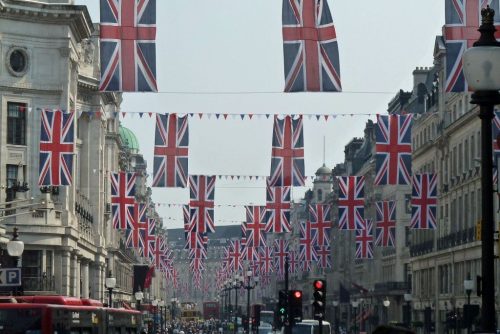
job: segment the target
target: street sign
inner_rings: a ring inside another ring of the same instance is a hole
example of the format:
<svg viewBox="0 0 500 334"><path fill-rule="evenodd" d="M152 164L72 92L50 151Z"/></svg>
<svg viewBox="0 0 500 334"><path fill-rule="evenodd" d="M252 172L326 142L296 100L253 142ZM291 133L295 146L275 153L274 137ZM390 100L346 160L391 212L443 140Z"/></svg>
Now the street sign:
<svg viewBox="0 0 500 334"><path fill-rule="evenodd" d="M19 286L21 285L21 272L20 268L0 268L0 287Z"/></svg>

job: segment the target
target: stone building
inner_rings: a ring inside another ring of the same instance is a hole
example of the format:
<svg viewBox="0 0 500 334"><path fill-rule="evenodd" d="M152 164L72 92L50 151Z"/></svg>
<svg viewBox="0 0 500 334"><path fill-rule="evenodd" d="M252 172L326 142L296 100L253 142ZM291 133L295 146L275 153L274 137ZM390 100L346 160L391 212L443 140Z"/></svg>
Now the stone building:
<svg viewBox="0 0 500 334"><path fill-rule="evenodd" d="M21 240L25 241L25 250L21 259L24 294L58 294L106 301L105 277L111 272L117 279L117 286L114 290L114 301L132 302L132 266L140 260L134 250L125 248L123 231L113 230L110 206L110 173L121 169L138 173L138 199L147 199L151 192L145 187L146 165L135 144L126 141L131 138L121 126L117 115L123 98L120 93L99 92L99 27L93 24L85 6L75 6L71 0L20 1L7 0L0 2L0 23L3 29L0 44L0 184L4 191L0 192L2 235L10 236L14 227L18 228ZM72 186L38 188L40 117L42 108L57 109L75 112L75 148ZM3 266L13 261L5 254L2 258ZM6 241L4 236L0 242Z"/></svg>

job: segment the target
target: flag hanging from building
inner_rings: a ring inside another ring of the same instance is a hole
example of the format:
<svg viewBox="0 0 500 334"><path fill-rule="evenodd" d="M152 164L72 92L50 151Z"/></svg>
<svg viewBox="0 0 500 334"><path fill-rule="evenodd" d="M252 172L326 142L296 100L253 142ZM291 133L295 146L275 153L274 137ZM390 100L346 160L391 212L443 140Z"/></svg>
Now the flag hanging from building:
<svg viewBox="0 0 500 334"><path fill-rule="evenodd" d="M147 225L148 223L147 229L144 229L140 230L141 236L142 241L144 242L144 246L143 250L140 250L140 253L142 253L142 256L147 258L148 257L150 253L149 248L150 242L152 242L155 238L156 220L152 218L148 218L147 221Z"/></svg>
<svg viewBox="0 0 500 334"><path fill-rule="evenodd" d="M67 186L72 184L72 179L75 135L74 130L74 112L64 113L59 110L42 110L41 115L41 126L39 150L39 175L38 186Z"/></svg>
<svg viewBox="0 0 500 334"><path fill-rule="evenodd" d="M289 250L288 254L289 258L289 273L296 273L298 272L299 264L296 251L292 250Z"/></svg>
<svg viewBox="0 0 500 334"><path fill-rule="evenodd" d="M113 225L115 229L133 229L134 225L133 221L134 217L135 193L136 173L117 172L119 173L110 173L111 193L111 204L113 220Z"/></svg>
<svg viewBox="0 0 500 334"><path fill-rule="evenodd" d="M241 270L243 270L242 251L240 240L231 240L230 243L229 253L230 269L233 272L237 272Z"/></svg>
<svg viewBox="0 0 500 334"><path fill-rule="evenodd" d="M177 114L165 114L167 115L156 114L156 121L154 157L153 172L153 187L180 187L184 188L187 186L188 172L188 150L189 142L188 119L187 115L179 118Z"/></svg>
<svg viewBox="0 0 500 334"><path fill-rule="evenodd" d="M265 239L265 234L264 234L266 226L265 220L266 206L245 206L246 212L246 220L245 227L246 243L252 247L258 247L262 246L266 244Z"/></svg>
<svg viewBox="0 0 500 334"><path fill-rule="evenodd" d="M156 52L155 48L156 26L156 0L123 0L119 1L113 0L100 0L100 15L101 19L100 30L100 50L101 74L100 91L118 91L123 92L146 91L157 92L156 71Z"/></svg>
<svg viewBox="0 0 500 334"><path fill-rule="evenodd" d="M163 256L166 249L166 245L164 236L158 235L153 239L155 240L151 241L150 240L149 249L149 258L151 262L157 269L161 269L161 257Z"/></svg>
<svg viewBox="0 0 500 334"><path fill-rule="evenodd" d="M302 269L310 270L310 263L314 261L314 262L318 260L316 250L313 243L316 237L316 233L312 230L311 225L309 221L303 221L299 223L300 227L300 232L299 247L300 251L299 256L299 261L308 264Z"/></svg>
<svg viewBox="0 0 500 334"><path fill-rule="evenodd" d="M311 91L341 91L339 56L337 37L327 0L283 0L282 14L285 84L284 92Z"/></svg>
<svg viewBox="0 0 500 334"><path fill-rule="evenodd" d="M315 240L314 244L321 247L330 245L330 231L332 226L332 222L330 216L331 205L315 204L309 204L309 216L311 228L315 233Z"/></svg>
<svg viewBox="0 0 500 334"><path fill-rule="evenodd" d="M315 250L318 258L317 263L318 268L326 269L327 268L331 268L332 264L331 263L331 247L328 245L323 245L321 246L315 246Z"/></svg>
<svg viewBox="0 0 500 334"><path fill-rule="evenodd" d="M144 249L144 241L142 238L143 234L140 231L148 228L147 217L148 205L144 203L134 203L134 214L132 222L133 227L126 230L126 247L131 248Z"/></svg>
<svg viewBox="0 0 500 334"><path fill-rule="evenodd" d="M344 230L354 230L363 228L364 224L364 188L365 180L364 176L343 176L338 177L339 191L338 205L339 211L339 229Z"/></svg>
<svg viewBox="0 0 500 334"><path fill-rule="evenodd" d="M445 0L445 24L443 28L443 36L445 41L446 51L446 71L445 92L468 92L468 86L463 73L463 69L462 56L466 49L472 47L473 43L479 39L480 35L478 29L481 23L481 9L489 5L498 14L500 11L499 0ZM500 15L495 15L495 24L497 28L495 35L496 39L500 39Z"/></svg>
<svg viewBox="0 0 500 334"><path fill-rule="evenodd" d="M276 239L274 242L275 245L274 250L274 266L279 274L284 274L285 272L285 264L287 256L288 256L289 244L288 240L282 239Z"/></svg>
<svg viewBox="0 0 500 334"><path fill-rule="evenodd" d="M415 229L436 229L437 192L437 174L417 174L413 176L412 189L412 200L411 198L412 211L410 228Z"/></svg>
<svg viewBox="0 0 500 334"><path fill-rule="evenodd" d="M214 214L214 204L215 184L216 176L205 176L191 175L189 177L190 199L190 220L194 230L191 230L202 234L208 232L215 233Z"/></svg>
<svg viewBox="0 0 500 334"><path fill-rule="evenodd" d="M399 115L393 114L391 115L377 115L376 140L376 174L374 183L377 185L395 184L408 185L411 183L411 155L412 151L411 142L411 135L412 115Z"/></svg>
<svg viewBox="0 0 500 334"><path fill-rule="evenodd" d="M273 250L271 246L267 246L263 247L260 247L260 273L265 276L267 276L272 272L274 271L273 262Z"/></svg>
<svg viewBox="0 0 500 334"><path fill-rule="evenodd" d="M355 231L356 250L355 257L357 259L373 259L373 222L370 220L363 220L363 224L362 228Z"/></svg>
<svg viewBox="0 0 500 334"><path fill-rule="evenodd" d="M267 186L266 211L266 232L280 233L285 232L291 232L290 218L291 200L290 187L273 187Z"/></svg>
<svg viewBox="0 0 500 334"><path fill-rule="evenodd" d="M274 187L279 186L305 186L304 143L303 130L303 119L301 115L295 120L290 116L286 116L282 119L278 119L278 116L275 116L274 121L272 145L271 170L269 179L269 185Z"/></svg>
<svg viewBox="0 0 500 334"><path fill-rule="evenodd" d="M380 202L376 202L376 238L375 245L383 247L395 247L396 216L396 201L382 201Z"/></svg>

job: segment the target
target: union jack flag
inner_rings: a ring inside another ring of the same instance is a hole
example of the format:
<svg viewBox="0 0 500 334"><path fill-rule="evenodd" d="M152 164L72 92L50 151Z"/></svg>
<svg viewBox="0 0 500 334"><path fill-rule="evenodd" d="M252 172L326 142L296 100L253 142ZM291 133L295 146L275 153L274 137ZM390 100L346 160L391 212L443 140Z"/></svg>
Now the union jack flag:
<svg viewBox="0 0 500 334"><path fill-rule="evenodd" d="M100 0L100 7L101 22L100 27L100 46L101 74L100 91L157 91L155 39L156 35L156 0Z"/></svg>
<svg viewBox="0 0 500 334"><path fill-rule="evenodd" d="M318 261L317 264L318 268L323 268L323 269L327 268L331 268L332 264L331 263L331 247L328 245L323 245L321 246L316 246L315 249L318 257Z"/></svg>
<svg viewBox="0 0 500 334"><path fill-rule="evenodd" d="M288 254L289 258L289 273L297 273L298 271L299 265L296 252L297 251L289 250Z"/></svg>
<svg viewBox="0 0 500 334"><path fill-rule="evenodd" d="M63 186L72 184L72 176L74 149L74 112L64 113L59 110L52 111L48 110L42 110L41 117L41 128L39 150L39 175L38 186Z"/></svg>
<svg viewBox="0 0 500 334"><path fill-rule="evenodd" d="M260 272L265 275L269 275L270 273L274 271L273 264L273 252L272 247L268 246L264 246L266 247L261 247L260 256Z"/></svg>
<svg viewBox="0 0 500 334"><path fill-rule="evenodd" d="M134 228L126 230L126 247L131 248L139 248L144 249L144 240L142 239L142 235L141 230L148 229L147 219L148 205L143 203L134 203L134 218L132 222Z"/></svg>
<svg viewBox="0 0 500 334"><path fill-rule="evenodd" d="M330 246L330 230L332 226L332 222L330 216L330 212L331 208L330 205L315 204L313 205L309 205L309 216L310 220L311 228L315 233L315 245L320 246Z"/></svg>
<svg viewBox="0 0 500 334"><path fill-rule="evenodd" d="M500 145L499 147L500 139L500 111L496 109L495 110L494 114L495 116L492 122L492 135L493 141L492 145L493 149L493 183L497 185L498 179L498 167L496 167L498 159L500 158Z"/></svg>
<svg viewBox="0 0 500 334"><path fill-rule="evenodd" d="M236 272L240 270L243 270L242 251L240 240L233 240L231 241L230 242L230 247L229 254L231 270L234 272Z"/></svg>
<svg viewBox="0 0 500 334"><path fill-rule="evenodd" d="M192 249L201 249L205 247L204 240L204 236L205 238L206 234L207 233L203 234L196 232L188 232L186 236L186 242L185 249L191 250Z"/></svg>
<svg viewBox="0 0 500 334"><path fill-rule="evenodd" d="M205 248L203 246L202 248L192 249L189 250L189 258L191 259L195 258L206 259L207 257L207 252Z"/></svg>
<svg viewBox="0 0 500 334"><path fill-rule="evenodd" d="M343 230L353 230L363 228L364 214L364 188L365 180L364 176L348 176L346 177L338 177L339 189L338 207L339 209L339 228Z"/></svg>
<svg viewBox="0 0 500 334"><path fill-rule="evenodd" d="M412 115L399 115L394 114L390 115L377 115L378 123L376 129L376 175L374 183L377 185L396 184L409 185L411 182L411 154L412 150L411 143L411 135Z"/></svg>
<svg viewBox="0 0 500 334"><path fill-rule="evenodd" d="M266 227L265 219L266 207L264 206L245 206L246 212L246 222L245 227L246 233L247 245L251 245L253 247L259 247L266 244L265 236L264 232Z"/></svg>
<svg viewBox="0 0 500 334"><path fill-rule="evenodd" d="M276 233L289 232L291 231L290 219L291 197L290 187L273 187L267 186L266 213L266 232L272 232Z"/></svg>
<svg viewBox="0 0 500 334"><path fill-rule="evenodd" d="M150 242L154 241L155 240L155 236L156 220L152 218L148 218L147 221L148 226L147 229L140 229L141 239L144 243L144 247L143 250L139 249L142 254L142 256L147 257L148 257L150 253L149 246Z"/></svg>
<svg viewBox="0 0 500 334"><path fill-rule="evenodd" d="M279 274L284 274L285 272L285 265L286 259L288 255L289 243L287 240L281 239L276 239L275 242L274 256L275 262L274 266Z"/></svg>
<svg viewBox="0 0 500 334"><path fill-rule="evenodd" d="M258 262L259 258L258 249L260 248L249 246L248 244L245 246L243 246L243 258L250 263L257 262Z"/></svg>
<svg viewBox="0 0 500 334"><path fill-rule="evenodd" d="M296 91L341 91L339 56L337 38L331 14L326 0L283 0L283 8L282 12L284 52L285 92Z"/></svg>
<svg viewBox="0 0 500 334"><path fill-rule="evenodd" d="M188 148L189 142L188 117L179 117L175 114L168 114L164 115L156 114L156 121L154 157L153 176L153 187L180 187L185 188L187 184L188 172Z"/></svg>
<svg viewBox="0 0 500 334"><path fill-rule="evenodd" d="M381 202L376 202L376 236L375 245L383 247L394 247L395 245L396 216L396 201L383 201Z"/></svg>
<svg viewBox="0 0 500 334"><path fill-rule="evenodd" d="M270 176L268 180L269 185L274 187L279 186L305 186L304 143L303 132L303 126L302 115L295 120L290 116L286 116L280 120L276 115L274 121L274 125L272 145L271 170Z"/></svg>
<svg viewBox="0 0 500 334"><path fill-rule="evenodd" d="M445 0L445 24L443 28L443 34L446 46L446 75L445 92L464 92L468 91L468 86L463 73L463 69L462 56L466 49L470 48L480 35L478 28L481 23L481 9L488 5L498 13L500 13L499 0ZM495 17L495 24L497 28L495 35L496 39L500 39L500 31L498 28L500 20L497 14Z"/></svg>
<svg viewBox="0 0 500 334"><path fill-rule="evenodd" d="M355 230L356 250L355 259L373 259L373 222L370 220L363 220L363 228Z"/></svg>
<svg viewBox="0 0 500 334"><path fill-rule="evenodd" d="M190 198L190 220L193 225L193 231L200 233L215 232L214 215L214 204L215 184L216 176L197 176L189 176Z"/></svg>
<svg viewBox="0 0 500 334"><path fill-rule="evenodd" d="M115 229L133 229L135 194L135 189L136 173L131 173L120 172L118 173L110 173L111 189L111 202L113 221L113 225Z"/></svg>
<svg viewBox="0 0 500 334"><path fill-rule="evenodd" d="M412 189L412 197L411 201L412 209L411 223L410 228L417 229L436 229L437 192L437 174L418 174L413 176Z"/></svg>
<svg viewBox="0 0 500 334"><path fill-rule="evenodd" d="M310 270L310 264L313 261L317 261L318 257L314 245L315 236L315 232L312 230L310 222L306 221L302 221L304 222L300 222L300 228L299 251L300 249L299 258L300 262L308 262L309 264L303 269Z"/></svg>
<svg viewBox="0 0 500 334"><path fill-rule="evenodd" d="M153 241L150 241L149 248L149 258L156 268L160 269L161 264L160 261L166 249L166 246L164 237L162 236L157 235L154 239Z"/></svg>

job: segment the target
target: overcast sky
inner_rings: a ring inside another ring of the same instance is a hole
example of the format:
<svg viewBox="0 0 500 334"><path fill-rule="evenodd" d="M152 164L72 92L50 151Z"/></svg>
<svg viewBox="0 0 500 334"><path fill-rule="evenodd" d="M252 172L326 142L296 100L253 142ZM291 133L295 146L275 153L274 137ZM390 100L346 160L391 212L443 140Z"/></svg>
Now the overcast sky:
<svg viewBox="0 0 500 334"><path fill-rule="evenodd" d="M369 118L374 120L377 113L386 113L388 103L400 89L408 91L412 90L412 71L419 66L432 66L434 42L444 23L444 0L329 0L339 44L342 93L282 93L284 83L281 23L281 0L157 0L157 76L159 93L125 93L121 111L130 113L123 120L123 125L134 131L139 140L140 150L147 160L151 181L153 164L154 118L129 116L137 112L179 113L332 114L340 115L327 121L305 118L304 125L306 175L312 175L325 162L330 168L343 161L345 145L354 137L362 137L365 124ZM217 175L268 175L270 168L272 119L223 119L190 117L190 174ZM225 225L244 220L244 204L265 205L265 181L238 181L229 179L216 181L216 205L223 205L215 210L216 225ZM189 191L180 189L154 189L153 200L160 203L188 203ZM160 206L159 211L167 228L182 228L181 207ZM99 0L76 0L77 4L87 5L94 22L99 22ZM301 198L307 188L293 188L293 198ZM323 152L323 140L326 144L325 158ZM343 117L339 114L355 114Z"/></svg>

